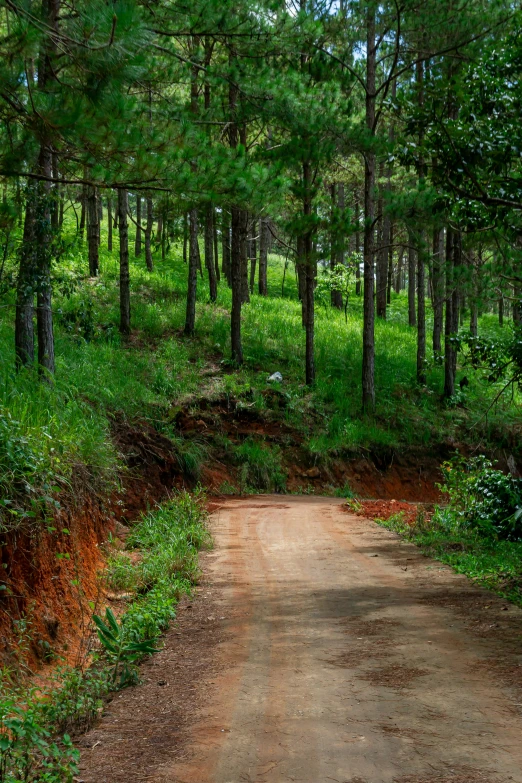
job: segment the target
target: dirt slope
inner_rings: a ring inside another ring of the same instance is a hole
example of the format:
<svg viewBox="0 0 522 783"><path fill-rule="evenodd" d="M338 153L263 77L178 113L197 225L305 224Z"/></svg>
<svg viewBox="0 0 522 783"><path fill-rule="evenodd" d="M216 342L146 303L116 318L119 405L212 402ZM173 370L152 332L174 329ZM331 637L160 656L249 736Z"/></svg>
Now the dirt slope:
<svg viewBox="0 0 522 783"><path fill-rule="evenodd" d="M86 783L279 783L283 781L355 783L522 783L521 612L482 590L370 522L343 512L340 501L324 498L262 497L228 501L214 516L215 551L207 556L208 575L199 593L204 594L181 612L180 626L168 636L166 648L144 668L144 685L117 696L100 726L84 738L82 781Z"/></svg>

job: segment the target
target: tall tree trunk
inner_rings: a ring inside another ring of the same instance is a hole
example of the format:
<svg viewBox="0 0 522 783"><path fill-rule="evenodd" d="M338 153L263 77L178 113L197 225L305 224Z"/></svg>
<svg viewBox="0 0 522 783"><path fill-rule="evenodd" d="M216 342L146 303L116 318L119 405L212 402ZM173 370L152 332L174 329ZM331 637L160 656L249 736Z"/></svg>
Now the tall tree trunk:
<svg viewBox="0 0 522 783"><path fill-rule="evenodd" d="M197 276L199 260L198 229L198 214L197 209L193 207L189 212L189 248L188 271L188 282L186 306L186 313L184 333L188 336L193 335L195 330L196 300L197 290Z"/></svg>
<svg viewBox="0 0 522 783"><path fill-rule="evenodd" d="M59 215L60 193L60 186L58 182L59 178L58 161L57 153L53 150L52 155L52 176L54 181L51 187L51 226L52 232L56 234L59 229Z"/></svg>
<svg viewBox="0 0 522 783"><path fill-rule="evenodd" d="M221 227L222 233L222 271L227 281L229 288L231 285L231 271L230 267L231 261L231 254L230 219L230 213L227 209L223 208L221 213L222 219L222 223Z"/></svg>
<svg viewBox="0 0 522 783"><path fill-rule="evenodd" d="M248 272L248 227L249 221L248 212L244 210L241 211L240 230L240 245L241 267L241 294L243 303L250 303Z"/></svg>
<svg viewBox="0 0 522 783"><path fill-rule="evenodd" d="M396 273L394 287L396 294L399 294L402 289L403 264L404 256L404 248L402 247L400 251L398 256Z"/></svg>
<svg viewBox="0 0 522 783"><path fill-rule="evenodd" d="M29 182L27 186L27 195L23 236L17 285L17 290L15 324L15 349L16 367L32 365L34 361L34 300L36 288L35 227L35 212L37 196L37 185L33 182Z"/></svg>
<svg viewBox="0 0 522 783"><path fill-rule="evenodd" d="M149 271L153 271L152 242L152 234L154 218L153 205L152 199L149 195L146 199L147 218L144 232L145 254L146 266Z"/></svg>
<svg viewBox="0 0 522 783"><path fill-rule="evenodd" d="M311 178L311 167L309 162L303 162L303 217L306 222L306 230L303 236L303 242L305 277L305 329L306 335L305 358L305 380L307 385L312 385L315 381L315 353L314 349L315 329L315 262L313 250L313 244L311 223L312 211Z"/></svg>
<svg viewBox="0 0 522 783"><path fill-rule="evenodd" d="M81 210L79 230L80 239L83 243L86 222L87 204L87 187L84 183L82 186L80 197ZM85 171L84 174L85 177Z"/></svg>
<svg viewBox="0 0 522 783"><path fill-rule="evenodd" d="M135 246L135 257L140 257L142 250L142 231L141 227L142 215L142 201L141 194L138 193L136 196L136 219Z"/></svg>
<svg viewBox="0 0 522 783"><path fill-rule="evenodd" d="M38 284L37 289L37 325L38 347L38 361L39 371L48 379L50 374L54 374L55 368L52 308L51 261L51 243L52 239L50 205L51 194L49 181L39 181L38 186L38 193L35 217L35 232L36 254ZM38 165L38 172L48 178L52 177L52 154L50 146L43 142L40 151Z"/></svg>
<svg viewBox="0 0 522 783"><path fill-rule="evenodd" d="M444 396L447 400L454 395L455 389L455 382L454 363L453 359L454 349L451 342L451 337L453 333L453 309L454 301L453 297L454 279L454 249L455 233L452 229L448 227L446 235L446 301L444 347L445 354L444 359Z"/></svg>
<svg viewBox="0 0 522 783"><path fill-rule="evenodd" d="M262 218L260 222L260 242L259 265L259 294L263 296L267 296L267 275L269 231L267 219Z"/></svg>
<svg viewBox="0 0 522 783"><path fill-rule="evenodd" d="M123 189L118 189L118 222L120 250L119 251L120 273L120 332L125 336L130 335L131 323L130 298L129 246L128 235L128 192Z"/></svg>
<svg viewBox="0 0 522 783"><path fill-rule="evenodd" d="M256 229L257 221L253 218L250 224L249 255L250 263L250 279L249 284L250 294L254 293L257 259L257 254Z"/></svg>
<svg viewBox="0 0 522 783"><path fill-rule="evenodd" d="M53 172L52 140L48 136L41 141L37 169L43 179L39 181L37 188L37 199L35 211L35 236L37 279L37 316L38 360L39 372L48 381L55 371L54 341L52 307L51 260L52 246L51 205L51 183ZM55 37L48 35L44 47L40 52L40 60L38 66L38 87L45 92L49 82L55 79L55 71L53 63L56 53ZM59 21L60 0L44 0L42 7L47 28L57 33Z"/></svg>
<svg viewBox="0 0 522 783"><path fill-rule="evenodd" d="M455 232L453 247L453 280L454 282L452 296L452 333L458 336L459 328L460 299L459 282L459 275L461 270L462 260L462 239L460 231ZM457 361L457 350L454 348L451 355L453 372L453 378L456 379Z"/></svg>
<svg viewBox="0 0 522 783"><path fill-rule="evenodd" d="M416 319L415 301L416 295L416 264L417 266L416 253L414 247L414 239L412 233L408 231L408 306L409 326L415 327L417 322Z"/></svg>
<svg viewBox="0 0 522 783"><path fill-rule="evenodd" d="M389 240L387 234L389 227L389 219L387 222L383 216L384 208L384 195L382 187L380 185L377 208L377 212L379 229L378 234L379 240L376 255L376 290L375 295L376 311L377 317L386 319L386 291L388 250ZM379 180L382 180L384 176L384 162L381 162L379 169Z"/></svg>
<svg viewBox="0 0 522 783"><path fill-rule="evenodd" d="M113 228L112 205L112 197L108 195L107 200L107 219L108 241L108 251L112 253L113 247Z"/></svg>
<svg viewBox="0 0 522 783"><path fill-rule="evenodd" d="M475 300L470 300L470 331L473 336L476 337L478 336L478 306Z"/></svg>
<svg viewBox="0 0 522 783"><path fill-rule="evenodd" d="M499 326L503 327L504 323L504 299L501 295L498 301L498 314Z"/></svg>
<svg viewBox="0 0 522 783"><path fill-rule="evenodd" d="M376 69L375 6L371 5L367 10L366 88L366 126L371 138L370 144L365 156L365 175L364 190L365 212L364 247L364 289L363 314L362 396L362 406L363 412L371 414L375 411L375 344L374 279L374 237L375 205L374 198L376 163L376 158L372 143L375 131Z"/></svg>
<svg viewBox="0 0 522 783"><path fill-rule="evenodd" d="M343 257L342 247L340 248L340 238L338 235L338 221L336 219L336 211L339 204L337 203L340 197L339 190L343 186L332 183L330 187L331 203L331 223L332 225L330 243L330 269L333 273L338 263L341 263L339 256ZM338 288L331 288L331 306L341 310L343 306L342 293Z"/></svg>
<svg viewBox="0 0 522 783"><path fill-rule="evenodd" d="M513 323L517 326L522 326L522 282L513 283Z"/></svg>
<svg viewBox="0 0 522 783"><path fill-rule="evenodd" d="M444 260L444 229L440 228L435 228L433 235L433 258L432 271L433 305L433 350L435 355L440 355L442 351L442 339L445 291Z"/></svg>
<svg viewBox="0 0 522 783"><path fill-rule="evenodd" d="M391 296L393 285L393 252L394 230L393 223L390 218L390 228L389 241L390 245L388 254L387 273L387 290L386 297L387 305L391 305Z"/></svg>
<svg viewBox="0 0 522 783"><path fill-rule="evenodd" d="M241 244L241 224L243 211L236 207L232 207L231 212L231 248L230 265L232 296L231 325L231 342L232 360L240 366L243 362L243 354L241 336L242 279L241 270L242 263Z"/></svg>
<svg viewBox="0 0 522 783"><path fill-rule="evenodd" d="M216 210L212 206L213 214L213 234L214 256L215 272L217 281L219 284L221 277L220 273L219 260L219 251L218 238L217 221L217 217Z"/></svg>
<svg viewBox="0 0 522 783"><path fill-rule="evenodd" d="M88 250L89 272L90 277L97 277L99 273L99 250L100 234L99 213L96 188L89 185L87 192L87 232Z"/></svg>
<svg viewBox="0 0 522 783"><path fill-rule="evenodd" d="M298 280L298 294L302 307L302 327L306 328L306 308L307 304L306 291L306 271L304 261L305 255L304 242L303 237L299 235L296 242L297 246L297 252L296 269Z"/></svg>
<svg viewBox="0 0 522 783"><path fill-rule="evenodd" d="M188 258L188 253L187 255L188 245L188 213L184 211L183 218L183 263L187 264Z"/></svg>
<svg viewBox="0 0 522 783"><path fill-rule="evenodd" d="M417 381L419 385L426 386L426 328L425 305L425 273L424 250L424 242L421 235L417 256L417 360Z"/></svg>
<svg viewBox="0 0 522 783"><path fill-rule="evenodd" d="M389 216L384 216L382 220L381 239L378 256L376 303L377 316L382 319L386 319L387 311L387 294L390 241L390 233L391 225Z"/></svg>
<svg viewBox="0 0 522 783"><path fill-rule="evenodd" d="M211 302L215 302L217 298L217 283L214 259L213 236L213 207L209 202L205 208L204 244L204 253L205 265L207 270L209 282L209 293Z"/></svg>
<svg viewBox="0 0 522 783"><path fill-rule="evenodd" d="M360 213L360 208L359 201L357 198L355 206L355 219L357 227L357 230L355 234L355 252L357 257L356 276L356 288L355 292L357 296L361 296L361 270L359 260L359 255L361 251L360 233L359 229Z"/></svg>

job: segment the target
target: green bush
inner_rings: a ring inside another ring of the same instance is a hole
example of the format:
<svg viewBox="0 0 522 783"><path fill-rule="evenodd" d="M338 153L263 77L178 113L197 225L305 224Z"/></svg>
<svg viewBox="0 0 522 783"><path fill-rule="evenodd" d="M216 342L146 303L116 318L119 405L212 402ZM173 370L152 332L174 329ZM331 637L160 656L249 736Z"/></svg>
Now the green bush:
<svg viewBox="0 0 522 783"><path fill-rule="evenodd" d="M64 735L60 741L54 739L46 723L39 701L32 696L28 700L20 702L13 694L3 694L0 698L0 780L4 783L71 783L78 771L79 752L73 748L69 735Z"/></svg>
<svg viewBox="0 0 522 783"><path fill-rule="evenodd" d="M461 457L456 457L442 466L445 482L440 488L448 496L452 507L464 522L484 535L497 537L501 540L522 540L522 480L506 474L493 467L493 463L483 456L468 459Z"/></svg>

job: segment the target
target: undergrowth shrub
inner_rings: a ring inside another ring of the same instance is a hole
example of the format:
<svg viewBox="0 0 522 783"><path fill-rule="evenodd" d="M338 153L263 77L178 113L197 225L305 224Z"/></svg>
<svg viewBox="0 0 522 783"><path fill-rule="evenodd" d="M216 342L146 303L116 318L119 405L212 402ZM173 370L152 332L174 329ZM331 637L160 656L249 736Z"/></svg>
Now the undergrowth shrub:
<svg viewBox="0 0 522 783"><path fill-rule="evenodd" d="M240 469L240 480L242 489L248 488L266 490L276 492L284 492L286 487L286 476L281 463L281 449L277 446L270 446L258 440L249 437L235 450L235 458Z"/></svg>
<svg viewBox="0 0 522 783"><path fill-rule="evenodd" d="M64 735L60 740L53 738L42 711L39 701L31 693L29 698L21 701L14 695L2 695L0 703L0 780L4 783L71 783L78 771L79 752L73 747L70 736Z"/></svg>
<svg viewBox="0 0 522 783"><path fill-rule="evenodd" d="M443 464L444 483L441 488L448 498L451 507L464 524L479 531L483 535L505 540L522 540L522 480L506 474L493 467L493 463L483 456L469 458L458 456Z"/></svg>

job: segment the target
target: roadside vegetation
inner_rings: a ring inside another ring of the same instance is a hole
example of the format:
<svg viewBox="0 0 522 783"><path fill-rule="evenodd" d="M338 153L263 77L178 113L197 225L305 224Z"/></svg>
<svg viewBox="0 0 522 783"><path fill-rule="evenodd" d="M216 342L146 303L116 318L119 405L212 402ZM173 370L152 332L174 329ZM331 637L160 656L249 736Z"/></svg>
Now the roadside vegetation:
<svg viewBox="0 0 522 783"><path fill-rule="evenodd" d="M378 523L416 544L428 555L446 563L459 572L517 605L522 606L522 480L504 474L483 457L468 459L458 457L443 465L445 481L441 488L448 505L437 506L432 514L428 515L419 507L416 520L411 524L406 521L403 513L393 514L387 519L375 519Z"/></svg>
<svg viewBox="0 0 522 783"><path fill-rule="evenodd" d="M71 737L87 729L100 714L111 693L139 681L138 664L143 657L156 651L162 634L175 616L176 606L181 596L190 593L198 578L197 552L212 543L206 527L205 497L200 491L190 494L183 492L143 515L132 530L124 549L115 541L110 545L107 569L101 576L105 589L124 591L124 597L117 603L123 609L115 614L109 607L101 616L94 614L94 627L97 633L85 641L88 652L76 667L57 665L50 678L43 685L24 674L21 666L3 668L0 674L0 780L5 783L72 783L78 771L79 754L72 744ZM24 628L25 643L30 642L30 622Z"/></svg>

